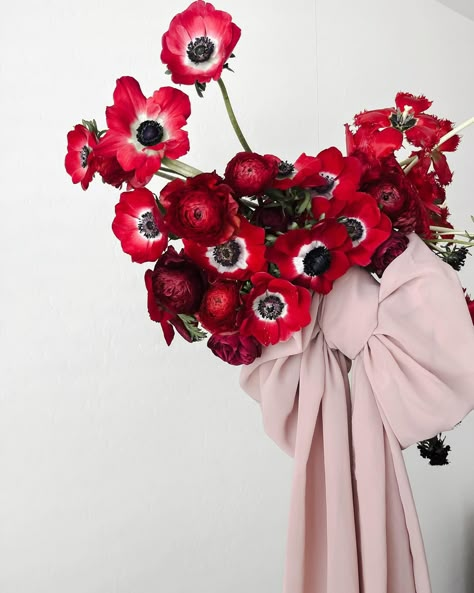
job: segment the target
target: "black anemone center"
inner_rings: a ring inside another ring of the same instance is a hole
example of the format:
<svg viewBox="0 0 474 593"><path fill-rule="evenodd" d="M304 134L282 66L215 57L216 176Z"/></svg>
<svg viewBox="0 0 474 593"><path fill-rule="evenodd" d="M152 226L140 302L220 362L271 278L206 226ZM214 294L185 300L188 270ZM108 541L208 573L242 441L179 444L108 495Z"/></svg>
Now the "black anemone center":
<svg viewBox="0 0 474 593"><path fill-rule="evenodd" d="M285 304L280 297L274 294L270 294L261 300L258 305L258 311L262 319L274 320L281 316L284 309Z"/></svg>
<svg viewBox="0 0 474 593"><path fill-rule="evenodd" d="M194 63L201 63L209 60L213 53L215 49L215 45L208 36L202 36L195 39L188 44L187 49L187 54L190 60Z"/></svg>
<svg viewBox="0 0 474 593"><path fill-rule="evenodd" d="M231 240L223 244L214 247L213 252L213 257L215 262L225 267L230 267L235 265L239 259L241 252L241 247L235 240Z"/></svg>
<svg viewBox="0 0 474 593"><path fill-rule="evenodd" d="M84 145L81 150L80 155L81 168L86 168L87 166L88 155L90 154L90 150L88 146Z"/></svg>
<svg viewBox="0 0 474 593"><path fill-rule="evenodd" d="M325 273L330 268L331 262L331 252L324 246L318 246L309 251L305 256L303 260L303 269L305 274L309 276L319 276Z"/></svg>
<svg viewBox="0 0 474 593"><path fill-rule="evenodd" d="M363 238L364 234L364 227L362 223L358 219L352 218L345 218L341 220L341 221L345 226L350 237L352 241L357 241Z"/></svg>
<svg viewBox="0 0 474 593"><path fill-rule="evenodd" d="M326 183L312 188L318 195L326 197L332 197L332 193L336 184L336 178L328 173L320 173L319 176L326 180Z"/></svg>
<svg viewBox="0 0 474 593"><path fill-rule="evenodd" d="M158 144L162 140L164 132L163 128L161 124L154 120L147 120L142 122L141 122L137 130L136 137L141 144L145 146L152 146Z"/></svg>
<svg viewBox="0 0 474 593"><path fill-rule="evenodd" d="M416 125L417 121L413 114L400 111L402 110L397 109L397 111L392 113L389 118L392 126L399 131L404 132L410 129Z"/></svg>
<svg viewBox="0 0 474 593"><path fill-rule="evenodd" d="M295 168L293 164L286 161L281 161L278 165L278 176L281 177L287 177L291 175L294 172Z"/></svg>
<svg viewBox="0 0 474 593"><path fill-rule="evenodd" d="M138 222L138 229L140 233L148 239L153 239L159 236L160 232L157 226L153 216L152 212L149 211L142 214Z"/></svg>

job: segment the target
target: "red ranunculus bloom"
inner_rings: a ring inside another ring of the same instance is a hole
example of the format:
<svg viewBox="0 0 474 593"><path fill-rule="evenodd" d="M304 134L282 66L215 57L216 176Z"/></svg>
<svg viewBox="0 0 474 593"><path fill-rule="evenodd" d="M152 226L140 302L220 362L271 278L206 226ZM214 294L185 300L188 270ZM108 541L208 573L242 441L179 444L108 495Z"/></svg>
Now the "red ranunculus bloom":
<svg viewBox="0 0 474 593"><path fill-rule="evenodd" d="M350 266L349 260L346 252L351 249L352 243L345 226L333 220L328 220L320 223L309 229L301 229L291 230L277 238L273 246L267 249L267 258L277 264L282 278L287 279L323 294L327 294L332 288L334 281L345 273Z"/></svg>
<svg viewBox="0 0 474 593"><path fill-rule="evenodd" d="M223 183L221 178L215 173L204 173L185 180L176 179L165 186L160 195L160 202L166 210L163 220L166 227L173 233L184 239L188 239L206 246L214 246L225 242L232 237L239 227L241 219L238 215L238 205L229 186Z"/></svg>
<svg viewBox="0 0 474 593"><path fill-rule="evenodd" d="M416 188L407 177L395 158L391 156L381 160L379 176L376 180L362 185L362 190L373 196L377 201L381 209L391 220L394 227L405 233L415 231L421 236L430 236L428 213Z"/></svg>
<svg viewBox="0 0 474 593"><path fill-rule="evenodd" d="M238 311L241 304L240 293L241 283L230 280L219 280L210 285L203 297L200 309L196 316L202 326L210 332L220 334L237 330L236 322Z"/></svg>
<svg viewBox="0 0 474 593"><path fill-rule="evenodd" d="M391 236L377 248L372 258L372 265L377 275L381 277L386 268L400 255L406 250L409 242L407 236L400 232L393 230Z"/></svg>
<svg viewBox="0 0 474 593"><path fill-rule="evenodd" d="M291 222L288 214L283 207L270 200L264 200L263 204L255 209L251 218L251 222L261 227L266 229L272 233L285 232Z"/></svg>
<svg viewBox="0 0 474 593"><path fill-rule="evenodd" d="M113 232L120 241L124 252L131 255L132 261L140 263L156 261L166 248L168 237L160 228L161 223L158 210L154 196L151 191L145 188L141 188L130 192L122 192L119 203L115 207L116 215L112 224Z"/></svg>
<svg viewBox="0 0 474 593"><path fill-rule="evenodd" d="M166 252L158 259L151 276L154 299L157 306L175 314L179 313L192 315L198 311L205 291L207 287L207 281L199 268L182 253L178 254L173 246L169 246Z"/></svg>
<svg viewBox="0 0 474 593"><path fill-rule="evenodd" d="M260 272L252 276L251 280L253 287L251 291L243 297L245 302L241 317L240 332L242 336L253 336L262 344L266 346L287 340L291 334L309 324L311 318L310 314L311 294L307 289L297 286L286 280L275 277L265 272Z"/></svg>
<svg viewBox="0 0 474 593"><path fill-rule="evenodd" d="M270 186L273 179L278 174L278 167L273 157L262 156L256 153L248 152L241 152L236 154L226 166L225 175L225 182L232 187L237 196L253 196L261 194L265 189Z"/></svg>
<svg viewBox="0 0 474 593"><path fill-rule="evenodd" d="M93 177L96 170L96 163L94 150L97 144L97 139L84 125L78 124L67 135L67 154L65 158L65 167L67 172L72 178L72 182L76 184L80 182L83 190L87 189Z"/></svg>
<svg viewBox="0 0 474 593"><path fill-rule="evenodd" d="M189 333L186 329L182 321L177 315L166 310L160 305L156 301L153 288L153 270L147 270L145 274L145 284L147 289L148 301L148 311L151 320L160 323L161 325L165 340L168 346L170 345L174 338L175 328L183 338L189 342L193 342Z"/></svg>
<svg viewBox="0 0 474 593"><path fill-rule="evenodd" d="M256 358L261 356L262 350L261 344L252 336L245 336L235 333L236 334L223 335L215 334L209 338L207 345L213 353L227 363L233 365L247 365L252 363Z"/></svg>
<svg viewBox="0 0 474 593"><path fill-rule="evenodd" d="M220 78L224 66L231 54L240 37L241 31L232 21L232 17L228 13L216 10L212 4L199 0L194 2L184 11L173 18L167 31L163 36L161 58L162 62L167 65L174 83L183 84L206 83Z"/></svg>
<svg viewBox="0 0 474 593"><path fill-rule="evenodd" d="M352 248L347 251L347 256L351 265L368 266L375 249L390 236L392 228L390 219L382 213L376 201L371 195L361 192L355 192L347 202L336 200L327 200L323 198L314 198L312 202L313 215L317 220L323 212L327 218L336 218L338 222L344 225L352 242Z"/></svg>
<svg viewBox="0 0 474 593"><path fill-rule="evenodd" d="M243 280L248 278L254 273L263 270L266 265L265 254L265 232L263 228L252 225L244 218L240 216L240 226L237 233L225 242L214 246L207 246L189 240L183 239L185 253L202 268L219 276L226 278Z"/></svg>
<svg viewBox="0 0 474 593"><path fill-rule="evenodd" d="M175 159L187 153L189 149L188 134L182 128L190 114L190 102L188 96L180 90L169 87L162 87L149 98L144 96L137 81L131 77L126 76L118 79L114 94L114 105L106 108L108 130L97 148L97 154L106 157L116 157L124 171L134 171L138 184L142 183L160 169L162 157L166 157Z"/></svg>
<svg viewBox="0 0 474 593"><path fill-rule="evenodd" d="M96 157L97 163L97 171L101 176L104 183L111 185L117 188L121 188L124 183L129 183L134 176L134 171L125 171L120 165L115 156L109 157Z"/></svg>

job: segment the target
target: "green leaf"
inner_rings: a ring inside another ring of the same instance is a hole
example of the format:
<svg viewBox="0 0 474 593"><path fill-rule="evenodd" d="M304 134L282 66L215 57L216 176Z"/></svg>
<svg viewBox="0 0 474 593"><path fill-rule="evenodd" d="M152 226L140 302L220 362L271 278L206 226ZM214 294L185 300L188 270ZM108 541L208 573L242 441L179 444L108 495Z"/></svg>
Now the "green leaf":
<svg viewBox="0 0 474 593"><path fill-rule="evenodd" d="M178 314L179 319L180 318L189 334L193 342L202 340L206 338L208 334L199 327L198 322L194 316L183 314Z"/></svg>
<svg viewBox="0 0 474 593"><path fill-rule="evenodd" d="M278 278L281 276L280 271L276 263L270 262L268 265L268 272L272 275Z"/></svg>

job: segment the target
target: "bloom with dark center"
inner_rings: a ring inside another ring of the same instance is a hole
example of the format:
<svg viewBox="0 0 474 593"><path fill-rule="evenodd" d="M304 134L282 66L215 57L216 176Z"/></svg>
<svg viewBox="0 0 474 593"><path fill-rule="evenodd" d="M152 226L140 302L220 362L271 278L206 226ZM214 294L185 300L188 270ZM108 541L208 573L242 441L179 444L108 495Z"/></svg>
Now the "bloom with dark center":
<svg viewBox="0 0 474 593"><path fill-rule="evenodd" d="M311 296L309 291L303 287L297 286L286 280L275 277L265 272L260 272L250 277L253 287L249 294L243 296L244 306L241 311L240 334L244 336L253 336L262 344L266 346L287 340L293 332L297 331L308 324L311 320L310 311Z"/></svg>
<svg viewBox="0 0 474 593"><path fill-rule="evenodd" d="M175 159L187 153L189 149L188 133L182 130L190 114L190 102L188 96L180 90L170 87L162 87L149 98L144 96L137 81L133 78L126 76L118 79L114 94L114 106L107 107L106 114L108 130L97 146L97 154L104 157L115 157L123 171L134 172L137 185L147 182L160 168L162 157Z"/></svg>
<svg viewBox="0 0 474 593"><path fill-rule="evenodd" d="M352 242L344 225L330 219L314 226L310 229L299 229L291 230L279 236L272 247L267 248L267 259L277 264L282 278L290 280L296 284L309 288L326 295L332 288L333 282L347 271L350 265L347 253L352 248Z"/></svg>
<svg viewBox="0 0 474 593"><path fill-rule="evenodd" d="M345 226L353 246L346 252L351 265L368 266L375 249L391 235L392 225L390 219L381 211L376 201L371 195L361 192L355 192L347 202L333 199L329 201L324 198L314 198L312 202L312 210L314 218L318 221L323 215L328 219L336 219Z"/></svg>
<svg viewBox="0 0 474 593"><path fill-rule="evenodd" d="M122 193L119 202L115 208L116 215L112 224L112 230L119 240L125 253L129 254L134 262L140 263L156 261L167 247L168 235L161 228L159 213L155 199L151 191L145 188Z"/></svg>
<svg viewBox="0 0 474 593"><path fill-rule="evenodd" d="M359 160L353 157L344 157L337 148L333 147L322 151L316 156L309 156L304 153L291 165L275 157L279 173L271 186L283 190L293 187L310 189L314 196L323 196L329 199L334 197L339 198L357 190L361 175L361 166Z"/></svg>
<svg viewBox="0 0 474 593"><path fill-rule="evenodd" d="M242 219L238 215L238 205L234 198L232 190L216 173L203 173L194 177L183 180L177 179L167 184L163 189L160 195L160 202L166 211L163 217L163 222L168 230L181 238L193 241L205 246L214 247L229 240L239 228Z"/></svg>
<svg viewBox="0 0 474 593"><path fill-rule="evenodd" d="M217 276L237 280L247 280L252 274L264 269L266 264L265 255L265 232L263 228L250 224L244 217L240 217L240 225L238 231L226 242L212 246L206 246L191 240L183 240L185 253L201 267Z"/></svg>
<svg viewBox="0 0 474 593"><path fill-rule="evenodd" d="M97 167L94 150L97 144L97 138L84 125L78 124L67 134L67 154L65 158L65 166L67 173L71 176L73 183L81 183L82 188L86 190L95 173Z"/></svg>
<svg viewBox="0 0 474 593"><path fill-rule="evenodd" d="M202 0L196 0L187 9L174 17L171 22L168 30L163 36L161 58L162 62L167 65L174 83L185 84L206 83L220 78L224 66L231 55L240 37L241 31L232 21L232 17L228 13L215 9L213 5Z"/></svg>

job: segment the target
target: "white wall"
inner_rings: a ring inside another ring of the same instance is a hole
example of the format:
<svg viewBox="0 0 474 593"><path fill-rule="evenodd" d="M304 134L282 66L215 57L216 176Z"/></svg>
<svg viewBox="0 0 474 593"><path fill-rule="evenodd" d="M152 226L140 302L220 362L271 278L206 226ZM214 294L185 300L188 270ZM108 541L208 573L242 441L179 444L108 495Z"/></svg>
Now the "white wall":
<svg viewBox="0 0 474 593"><path fill-rule="evenodd" d="M109 229L118 192L97 182L86 193L71 184L63 168L66 132L83 117L105 122L102 109L110 103L116 77L134 74L147 94L169 81L159 60L160 38L173 14L185 8L186 2L109 1L19 1L10 4L0 24L2 136L0 190L0 272L3 279L0 292L0 593L139 593L147 591L227 593L280 591L281 586L292 463L263 434L258 407L238 389L238 370L223 365L201 345L190 346L178 341L168 350L158 327L147 319L143 274L146 267L132 264ZM225 0L217 6L230 12L243 31L234 62L235 74L226 76L235 107L253 149L292 159L304 150L311 154L332 143L343 147L343 125L358 109L389 105L397 89L423 92L436 100L436 113L461 120L474 114L472 73L473 24L433 0L391 3L385 0L280 1ZM407 454L433 574L434 593L466 593L474 591L474 482L471 454L474 444L474 418L470 418L449 437L453 446L452 465L439 471L425 466L414 450ZM239 147L226 121L216 85L212 85L203 101L193 96L193 114L189 126L193 148L186 160L200 167L221 169ZM462 226L471 210L471 155L474 148L474 129L453 161L458 177L450 193L455 220ZM462 276L474 292L474 264Z"/></svg>

